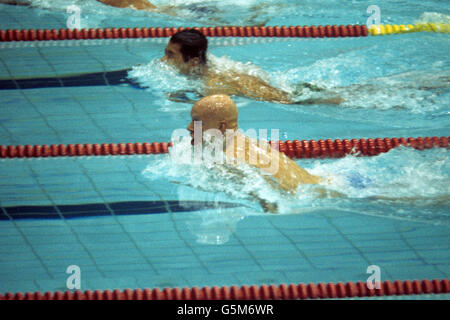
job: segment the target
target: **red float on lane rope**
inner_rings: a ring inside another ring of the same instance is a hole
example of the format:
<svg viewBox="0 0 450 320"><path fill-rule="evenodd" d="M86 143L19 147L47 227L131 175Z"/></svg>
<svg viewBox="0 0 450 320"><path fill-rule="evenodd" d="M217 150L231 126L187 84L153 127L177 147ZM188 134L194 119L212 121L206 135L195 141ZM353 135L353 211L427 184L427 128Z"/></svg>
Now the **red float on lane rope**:
<svg viewBox="0 0 450 320"><path fill-rule="evenodd" d="M347 139L339 140L324 139L316 140L305 140L269 141L270 145L275 148L278 146L278 150L283 153L292 158L336 158L343 157L350 154L357 156L375 156L387 152L392 149L401 145L414 148L418 150L430 149L435 147L448 148L450 137L422 137L414 138L410 137L406 138ZM99 144L76 144L42 145L8 146L0 145L0 158L28 158L51 157L78 156L95 156L149 154L163 154L167 153L172 144L163 142L143 143L139 143Z"/></svg>
<svg viewBox="0 0 450 320"><path fill-rule="evenodd" d="M367 284L362 282L330 283L289 284L252 286L210 287L177 288L151 289L143 289L107 290L103 291L97 290L93 291L89 290L82 292L78 290L73 292L69 291L63 292L59 291L40 293L42 292L10 293L0 294L0 300L218 300L281 300L343 298L423 294L443 294L450 293L449 279L437 280L426 280L387 281L381 282L381 289L368 289Z"/></svg>
<svg viewBox="0 0 450 320"><path fill-rule="evenodd" d="M143 27L145 28L135 28L73 29L46 29L0 30L0 42L23 41L44 41L101 39L134 38L152 38L169 37L177 32L188 28L181 27L177 28ZM330 26L325 26L262 26L258 27L252 26L210 27L192 28L198 30L208 37L315 37L365 37L369 35L366 25L350 25Z"/></svg>

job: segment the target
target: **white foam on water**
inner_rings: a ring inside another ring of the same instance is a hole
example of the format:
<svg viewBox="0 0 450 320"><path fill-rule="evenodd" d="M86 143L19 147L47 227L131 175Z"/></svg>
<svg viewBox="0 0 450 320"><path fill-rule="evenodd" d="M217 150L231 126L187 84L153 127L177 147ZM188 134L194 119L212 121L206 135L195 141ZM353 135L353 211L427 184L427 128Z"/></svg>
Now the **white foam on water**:
<svg viewBox="0 0 450 320"><path fill-rule="evenodd" d="M441 94L449 91L450 83L450 73L447 69L443 71L416 71L406 72L401 74L375 78L360 84L348 86L348 87L335 88L334 91L346 101L341 105L345 107L372 108L383 110L396 109L401 109L416 114L422 114L440 110L442 106L449 105L449 97Z"/></svg>
<svg viewBox="0 0 450 320"><path fill-rule="evenodd" d="M148 63L132 67L128 74L128 78L134 80L142 87L152 92L152 94L158 97L159 111L168 112L187 110L192 106L192 102L187 102L187 106L183 103L173 103L167 99L167 93L184 92L194 92L201 95L204 90L204 83L201 79L194 77L190 77L180 74L175 68L168 64L161 61L161 58L155 58ZM232 60L225 56L219 57L209 54L208 59L211 70L215 70L221 73L226 73L237 72L259 77L263 79L269 80L268 74L264 72L261 68L250 63L244 63ZM241 108L249 105L250 101L243 99L235 99L236 107ZM195 101L200 96L193 96Z"/></svg>
<svg viewBox="0 0 450 320"><path fill-rule="evenodd" d="M375 157L359 157L349 156L339 159L296 161L300 166L305 167L309 173L323 177L324 181L320 186L328 192L325 198L318 197L316 185L300 185L295 195L289 195L274 189L263 177L257 169L246 165L239 166L236 170L227 170L220 166L206 162L196 164L190 161L178 164L170 159L190 155L190 139L187 138L170 149L171 155L154 161L147 166L143 173L149 179L166 179L184 187L179 190L179 200L189 199L194 200L235 202L242 203L244 207L237 209L218 209L216 219L224 219L225 212L235 212L237 216L242 217L254 214L266 214L254 196L278 205L279 214L306 213L324 209L350 211L357 213L400 219L438 223L448 223L448 214L443 208L450 206L450 168L447 149L435 149L422 151L401 147ZM333 196L332 191L340 193L341 197Z"/></svg>
<svg viewBox="0 0 450 320"><path fill-rule="evenodd" d="M325 186L344 194L346 198L336 198L335 208L352 211L356 213L415 221L429 222L439 224L448 224L449 215L446 209L450 204L450 168L447 149L436 149L420 151L404 147L400 147L375 157L358 157L350 156L340 159L325 162L315 161L313 167L308 170L312 173L327 178L331 183Z"/></svg>
<svg viewBox="0 0 450 320"><path fill-rule="evenodd" d="M441 94L449 92L450 84L450 70L445 69L445 64L441 61L435 61L430 70L422 71L417 70L400 72L396 74L383 75L382 68L369 58L370 52L379 50L377 48L373 48L364 54L357 52L343 53L334 57L319 59L311 64L277 72L270 76L274 85L292 94L298 94L295 100L300 100L312 97L327 97L337 95L345 100L340 106L346 108L357 108L387 110L394 109L401 109L416 114L427 113L438 110L450 104L449 97ZM307 89L297 90L298 83L307 82L324 89L324 92L314 93Z"/></svg>
<svg viewBox="0 0 450 320"><path fill-rule="evenodd" d="M202 90L203 82L194 78L190 78L180 74L175 68L161 61L161 58L155 58L147 64L140 65L132 67L128 74L129 78L137 81L143 88L150 88L153 93L160 93L181 90Z"/></svg>
<svg viewBox="0 0 450 320"><path fill-rule="evenodd" d="M150 88L156 91L167 90L193 90L202 91L204 86L202 81L198 78L190 77L181 74L173 67L168 64L161 61L161 58L155 58L147 64L140 65L132 67L132 70L128 73L129 78L136 80L141 86ZM267 80L269 79L268 74L261 68L249 62L245 63L234 61L225 56L219 58L209 53L208 58L208 63L211 69L218 72L223 73L237 72L254 76Z"/></svg>
<svg viewBox="0 0 450 320"><path fill-rule="evenodd" d="M235 169L231 169L224 165L217 165L211 161L205 160L207 156L203 155L203 161L195 161L194 154L192 150L191 142L191 137L186 137L178 143L175 143L173 147L169 149L169 154L166 158L158 160L150 165L144 170L143 174L149 178L154 179L158 177L164 177L171 181L205 191L219 192L224 193L230 197L245 200L252 198L248 195L252 193L266 200L275 202L279 200L279 192L270 188L263 176L255 169L247 165L240 165ZM204 152L209 152L205 147Z"/></svg>
<svg viewBox="0 0 450 320"><path fill-rule="evenodd" d="M194 234L198 243L219 245L228 242L238 223L247 216L262 213L259 205L253 198L253 194L269 201L276 202L282 200L278 192L270 187L259 172L249 166L243 165L234 170L228 170L222 165L216 165L208 161L203 161L199 163L195 163L189 136L169 149L170 154L147 165L142 174L150 180L166 179L177 186L177 196L180 201L203 201L216 204L214 208L191 213L180 222ZM223 208L219 202L226 202L241 203L242 207L232 208Z"/></svg>
<svg viewBox="0 0 450 320"><path fill-rule="evenodd" d="M155 4L181 5L200 4L216 5L220 6L221 5L227 5L246 6L250 6L256 3L260 2L260 0L249 0L245 1L235 0L184 0L153 0L154 5Z"/></svg>
<svg viewBox="0 0 450 320"><path fill-rule="evenodd" d="M340 107L349 108L359 108L384 110L397 109L405 110L411 113L420 114L432 112L442 109L442 105L450 105L450 96L442 93L448 93L450 86L450 70L442 69L442 63L436 62L431 70L423 71L409 71L383 76L379 70L370 64L364 56L353 53L349 55L342 54L335 57L318 60L311 65L294 68L290 70L269 73L259 66L249 62L232 61L228 56L218 57L208 54L210 68L218 73L228 74L233 73L245 74L260 78L292 95L294 100L301 100L311 98L324 98L337 95L345 100ZM148 64L134 67L128 76L155 93L188 90L202 92L204 85L202 80L181 75L173 68L163 63L158 59L154 59ZM313 84L325 90L324 92L315 92L301 85L306 82ZM353 79L353 83L348 82L349 77ZM357 74L356 79L352 74ZM348 65L352 66L349 71Z"/></svg>
<svg viewBox="0 0 450 320"><path fill-rule="evenodd" d="M450 180L449 175L450 169L447 150L443 149L420 151L409 148L400 147L374 157L359 157L349 156L326 163L316 162L310 172L330 179L333 189L342 192L351 198L365 198L374 196L400 198L429 198L450 195Z"/></svg>
<svg viewBox="0 0 450 320"><path fill-rule="evenodd" d="M214 0L189 0L185 1L173 0L157 0L149 1L157 7L154 11L136 10L129 8L121 8L107 5L95 0L72 0L69 2L66 0L30 0L31 7L43 10L42 15L47 13L44 11L59 12L63 12L69 16L66 11L69 6L74 5L81 9L81 28L93 28L102 27L109 24L108 18L122 18L125 14L128 20L140 22L144 19L152 18L154 22L166 25L168 20L171 22L171 26L178 26L195 21L196 23L208 25L229 25L241 23L252 25L259 25L264 24L269 19L267 16L267 7L272 8L267 3L261 8L257 0L252 0L243 2L236 0L226 0L222 1ZM259 10L256 15L254 11L256 5Z"/></svg>
<svg viewBox="0 0 450 320"><path fill-rule="evenodd" d="M417 23L445 23L449 24L450 22L450 15L437 12L425 12L421 14L421 16L414 22Z"/></svg>

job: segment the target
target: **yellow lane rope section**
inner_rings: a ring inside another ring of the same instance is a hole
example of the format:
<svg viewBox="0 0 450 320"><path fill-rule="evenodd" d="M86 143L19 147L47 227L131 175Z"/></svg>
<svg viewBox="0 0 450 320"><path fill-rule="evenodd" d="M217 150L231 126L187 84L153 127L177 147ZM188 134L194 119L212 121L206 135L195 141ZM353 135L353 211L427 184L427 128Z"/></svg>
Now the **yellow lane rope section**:
<svg viewBox="0 0 450 320"><path fill-rule="evenodd" d="M446 23L417 23L419 24L397 25L392 25L388 24L380 25L372 25L369 29L369 33L373 36L380 35L401 34L405 33L422 32L431 32L446 33L450 33L450 24Z"/></svg>

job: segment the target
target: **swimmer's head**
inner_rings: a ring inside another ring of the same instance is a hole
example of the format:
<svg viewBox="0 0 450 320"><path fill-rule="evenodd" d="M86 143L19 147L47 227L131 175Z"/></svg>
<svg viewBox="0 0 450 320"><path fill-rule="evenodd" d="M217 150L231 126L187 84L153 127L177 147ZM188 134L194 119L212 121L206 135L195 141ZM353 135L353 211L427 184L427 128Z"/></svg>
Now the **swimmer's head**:
<svg viewBox="0 0 450 320"><path fill-rule="evenodd" d="M191 111L191 121L187 128L190 132L192 137L194 137L194 121L201 121L202 125L202 133L210 129L217 129L224 135L227 130L237 130L238 126L238 110L234 102L229 96L220 94L204 97L195 103Z"/></svg>
<svg viewBox="0 0 450 320"><path fill-rule="evenodd" d="M165 50L165 54L162 60L174 66L183 74L191 74L193 71L206 65L207 61L206 55L208 42L205 36L199 31L192 29L183 30L172 36Z"/></svg>

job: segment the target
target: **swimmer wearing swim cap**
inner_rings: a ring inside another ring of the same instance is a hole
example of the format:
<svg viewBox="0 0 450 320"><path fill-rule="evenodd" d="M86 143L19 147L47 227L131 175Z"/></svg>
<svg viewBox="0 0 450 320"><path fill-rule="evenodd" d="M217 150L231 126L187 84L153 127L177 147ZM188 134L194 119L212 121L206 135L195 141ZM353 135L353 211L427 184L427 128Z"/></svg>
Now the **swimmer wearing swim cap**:
<svg viewBox="0 0 450 320"><path fill-rule="evenodd" d="M224 152L227 158L237 160L236 163L244 162L263 171L271 175L265 175L266 179L273 187L294 194L300 184L317 184L321 181L320 177L312 175L302 168L295 162L284 154L273 148L267 143L267 148L262 148L256 143L238 131L238 110L234 102L229 96L221 94L217 94L202 98L193 105L191 112L191 121L187 128L194 141L194 135L195 121L201 121L202 125L202 133L208 130L213 129L219 130L226 139L232 138L234 140L224 142ZM276 212L276 205L269 203L263 199L258 199L265 210L271 212ZM276 172L269 172L267 164L272 162L276 162ZM251 160L251 152L258 155L256 162ZM240 139L245 143L236 142Z"/></svg>

